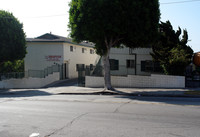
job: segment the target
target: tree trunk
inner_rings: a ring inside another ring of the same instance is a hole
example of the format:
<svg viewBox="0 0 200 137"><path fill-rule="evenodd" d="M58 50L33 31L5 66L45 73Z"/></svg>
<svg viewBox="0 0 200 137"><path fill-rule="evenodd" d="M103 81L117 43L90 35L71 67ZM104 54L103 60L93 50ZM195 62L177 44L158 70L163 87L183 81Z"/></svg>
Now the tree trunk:
<svg viewBox="0 0 200 137"><path fill-rule="evenodd" d="M114 90L114 89L111 84L111 80L110 69L110 64L109 60L110 48L109 49L108 47L107 52L104 56L103 54L103 58L104 72L104 86L105 90Z"/></svg>

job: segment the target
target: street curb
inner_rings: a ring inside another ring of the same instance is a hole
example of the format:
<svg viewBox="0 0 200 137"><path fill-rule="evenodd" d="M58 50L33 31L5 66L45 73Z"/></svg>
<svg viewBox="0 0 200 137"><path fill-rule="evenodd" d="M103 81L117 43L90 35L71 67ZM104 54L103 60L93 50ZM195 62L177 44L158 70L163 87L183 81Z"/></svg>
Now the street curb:
<svg viewBox="0 0 200 137"><path fill-rule="evenodd" d="M121 93L105 92L93 92L89 93L56 93L59 95L117 95L126 96L130 96L145 97L178 97L187 98L185 97L194 98L200 98L200 96L198 95L178 95L166 94L160 95L156 94L152 94L136 93Z"/></svg>
<svg viewBox="0 0 200 137"><path fill-rule="evenodd" d="M49 92L50 94L55 95L107 95L109 96L114 95L125 96L129 96L146 97L177 97L188 98L186 97L191 98L200 98L200 95L196 95L186 94L186 92L184 92L180 94L176 94L172 92L169 94L166 93L162 94L145 92L141 92L129 93L117 91L111 91L105 90L107 91L98 91L94 92L96 91L86 92L62 92L62 91L59 93L53 93ZM0 90L0 95L4 96L7 95L17 95L17 92L10 92L7 90Z"/></svg>

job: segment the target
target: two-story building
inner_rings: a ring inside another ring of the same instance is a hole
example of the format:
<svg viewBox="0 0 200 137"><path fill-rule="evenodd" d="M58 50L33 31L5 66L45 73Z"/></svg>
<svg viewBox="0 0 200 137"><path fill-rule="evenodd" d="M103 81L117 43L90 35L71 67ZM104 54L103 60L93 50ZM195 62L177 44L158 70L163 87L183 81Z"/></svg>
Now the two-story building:
<svg viewBox="0 0 200 137"><path fill-rule="evenodd" d="M27 38L27 54L25 58L25 71L33 70L37 71L38 70L42 70L53 65L62 65L62 78L77 78L78 76L77 68L77 64L83 64L86 66L93 66L102 65L102 62L99 64L100 56L95 53L94 44L89 42L75 43L70 39L62 36L54 35L50 33L45 34L35 38ZM154 73L159 71L159 65L152 62L152 58L150 54L152 52L151 48L140 48L132 49L124 47L125 48L112 48L110 54L111 75L149 75L153 72Z"/></svg>
<svg viewBox="0 0 200 137"><path fill-rule="evenodd" d="M149 75L153 73L162 73L161 69L159 64L152 61L153 60L151 55L149 54L153 51L152 50L151 48L137 48L133 49L125 47L121 48L111 48L110 55L110 63L111 75L123 76L130 75ZM103 62L101 61L100 65L103 66Z"/></svg>
<svg viewBox="0 0 200 137"><path fill-rule="evenodd" d="M72 40L65 37L60 36L51 34L52 33L48 33L41 36L34 38L28 38L26 39L27 43L27 53L25 59L25 71L34 70L42 70L53 65L62 65L63 73L63 77L66 78L75 78L79 75L78 74L76 70L76 64L95 65L97 61L98 61L100 57L96 54L94 48L94 44L87 42L83 42L78 44L73 42L72 41Z"/></svg>

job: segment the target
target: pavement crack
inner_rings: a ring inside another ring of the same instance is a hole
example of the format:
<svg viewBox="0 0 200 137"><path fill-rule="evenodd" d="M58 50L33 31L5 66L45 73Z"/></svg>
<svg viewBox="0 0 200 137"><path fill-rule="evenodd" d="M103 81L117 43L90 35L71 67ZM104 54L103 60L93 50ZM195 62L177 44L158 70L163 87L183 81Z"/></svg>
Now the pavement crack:
<svg viewBox="0 0 200 137"><path fill-rule="evenodd" d="M185 137L185 136L172 133L168 133L171 135L178 137Z"/></svg>
<svg viewBox="0 0 200 137"><path fill-rule="evenodd" d="M73 123L81 118L86 115L90 113L85 113L83 114L82 114L78 116L73 119L68 123L62 127L49 134L44 136L45 137L49 137L56 134L65 128L70 127L71 127Z"/></svg>
<svg viewBox="0 0 200 137"><path fill-rule="evenodd" d="M115 109L113 113L115 113L119 112L119 109L126 105L130 103L131 101L127 102L126 102L122 104L118 107Z"/></svg>

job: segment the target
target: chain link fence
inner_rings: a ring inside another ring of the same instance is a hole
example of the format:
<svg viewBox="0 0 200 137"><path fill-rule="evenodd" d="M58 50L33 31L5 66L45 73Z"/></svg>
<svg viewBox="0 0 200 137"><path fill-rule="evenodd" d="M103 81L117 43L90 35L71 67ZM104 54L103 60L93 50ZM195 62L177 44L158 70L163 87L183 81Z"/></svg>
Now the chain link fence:
<svg viewBox="0 0 200 137"><path fill-rule="evenodd" d="M5 80L12 79L12 78L16 79L29 78L27 77L40 78L44 78L50 74L53 74L53 72L60 72L61 68L62 65L53 65L53 66L45 68L44 70L29 70L25 72L18 72L4 73L0 73L0 81Z"/></svg>

